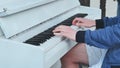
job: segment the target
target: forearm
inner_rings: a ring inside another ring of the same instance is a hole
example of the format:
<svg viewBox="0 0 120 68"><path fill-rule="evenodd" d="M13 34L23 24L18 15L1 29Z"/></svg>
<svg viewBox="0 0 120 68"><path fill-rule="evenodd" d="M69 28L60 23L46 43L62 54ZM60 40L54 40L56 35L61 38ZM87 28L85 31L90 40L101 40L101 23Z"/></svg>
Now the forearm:
<svg viewBox="0 0 120 68"><path fill-rule="evenodd" d="M102 18L104 19L99 19L95 20L96 22L96 29L98 29L110 26L114 25L118 23L120 23L120 17L113 17L109 18L107 17Z"/></svg>
<svg viewBox="0 0 120 68"><path fill-rule="evenodd" d="M102 19L104 23L104 27L111 26L115 25L116 24L120 23L120 17L112 17L110 18L106 17Z"/></svg>
<svg viewBox="0 0 120 68"><path fill-rule="evenodd" d="M111 48L115 46L118 46L120 43L120 29L119 31L120 24L118 24L116 25L110 26L103 29L101 29L93 31L88 30L86 31L81 31L77 32L76 37L76 41L80 43L86 43L92 46L95 46L101 48L105 48L106 49Z"/></svg>

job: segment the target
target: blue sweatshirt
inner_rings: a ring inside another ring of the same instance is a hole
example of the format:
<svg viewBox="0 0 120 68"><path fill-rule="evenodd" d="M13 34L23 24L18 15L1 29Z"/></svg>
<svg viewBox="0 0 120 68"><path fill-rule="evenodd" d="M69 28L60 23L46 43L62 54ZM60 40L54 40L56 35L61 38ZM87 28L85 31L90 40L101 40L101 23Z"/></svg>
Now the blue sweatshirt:
<svg viewBox="0 0 120 68"><path fill-rule="evenodd" d="M93 31L88 30L86 31L78 31L76 35L76 41L80 43L86 43L90 45L90 46L94 46L99 48L108 49L108 50L104 59L102 66L102 68L116 68L114 67L120 68L120 17L116 17L112 18L105 17L105 18L97 20L96 21L96 27L97 29Z"/></svg>

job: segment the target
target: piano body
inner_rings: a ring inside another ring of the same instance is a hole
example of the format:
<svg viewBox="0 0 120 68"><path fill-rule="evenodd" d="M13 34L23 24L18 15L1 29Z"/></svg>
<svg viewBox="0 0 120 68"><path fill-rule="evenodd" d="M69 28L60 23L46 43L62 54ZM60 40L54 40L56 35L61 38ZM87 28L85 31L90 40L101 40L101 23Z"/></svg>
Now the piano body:
<svg viewBox="0 0 120 68"><path fill-rule="evenodd" d="M78 17L82 15L84 15L82 17L86 14L87 14L86 18L94 19L102 17L101 16L101 10L99 9L82 6L80 6L79 0L1 0L0 5L0 68L49 68L54 67L54 64L65 54L77 43L75 42L70 40L62 37L58 37L51 35L50 31L52 31L53 28L51 27L57 27L54 25L60 25L59 23L63 22L65 23L66 22L71 23L72 20L70 21L67 19L71 19L75 18L77 16L73 16L77 14ZM71 25L71 27L77 29L76 27ZM41 36L41 35L45 35L46 36ZM45 39L43 40L40 39Z"/></svg>

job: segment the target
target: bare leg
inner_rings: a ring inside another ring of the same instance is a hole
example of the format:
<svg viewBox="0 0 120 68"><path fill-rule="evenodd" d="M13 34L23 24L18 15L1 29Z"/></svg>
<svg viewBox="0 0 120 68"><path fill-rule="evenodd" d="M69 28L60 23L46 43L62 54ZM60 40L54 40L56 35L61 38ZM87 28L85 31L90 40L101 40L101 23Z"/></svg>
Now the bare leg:
<svg viewBox="0 0 120 68"><path fill-rule="evenodd" d="M66 55L61 58L62 68L79 68L79 64L88 64L88 58L86 50L86 48L85 44L78 44L70 50Z"/></svg>

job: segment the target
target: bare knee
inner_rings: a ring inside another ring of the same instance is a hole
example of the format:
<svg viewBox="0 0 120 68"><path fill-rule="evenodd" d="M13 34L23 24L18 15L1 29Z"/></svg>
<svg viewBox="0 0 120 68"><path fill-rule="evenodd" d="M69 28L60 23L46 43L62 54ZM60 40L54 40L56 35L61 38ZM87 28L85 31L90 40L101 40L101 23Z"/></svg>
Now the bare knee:
<svg viewBox="0 0 120 68"><path fill-rule="evenodd" d="M72 57L66 55L61 58L61 63L65 64L68 63L73 63L72 59L73 61Z"/></svg>
<svg viewBox="0 0 120 68"><path fill-rule="evenodd" d="M69 56L66 56L66 55L62 57L61 60L61 64L62 64L61 68L79 68L79 63L76 61L74 61L74 58Z"/></svg>
<svg viewBox="0 0 120 68"><path fill-rule="evenodd" d="M85 47L84 45L86 44L79 44L77 45L71 49L68 53L61 58L61 63L64 64L72 64L70 63L74 64L78 63L76 64L81 63L86 63L84 64L88 63L87 59L88 60L85 50L86 52Z"/></svg>
<svg viewBox="0 0 120 68"><path fill-rule="evenodd" d="M64 64L74 64L79 62L77 60L76 62L74 55L73 57L73 53L69 52L61 58L61 63ZM71 51L72 51L72 50L71 49Z"/></svg>

